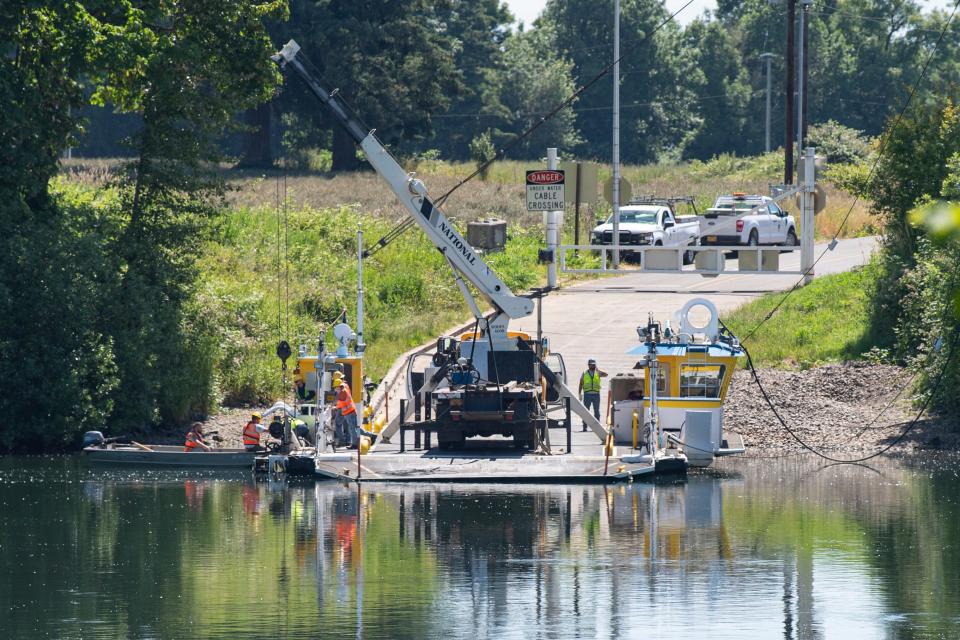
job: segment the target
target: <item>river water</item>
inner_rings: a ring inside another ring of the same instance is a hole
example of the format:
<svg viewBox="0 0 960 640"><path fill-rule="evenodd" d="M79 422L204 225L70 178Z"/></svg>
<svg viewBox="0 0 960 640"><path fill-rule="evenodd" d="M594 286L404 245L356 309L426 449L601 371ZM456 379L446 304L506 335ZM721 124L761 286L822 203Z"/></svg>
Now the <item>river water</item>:
<svg viewBox="0 0 960 640"><path fill-rule="evenodd" d="M0 459L0 638L572 638L960 638L960 461L945 458L907 466L887 461L868 466L825 466L810 458L726 461L720 468L679 481L610 486L558 485L368 485L255 483L246 473L154 472L93 468L77 457Z"/></svg>

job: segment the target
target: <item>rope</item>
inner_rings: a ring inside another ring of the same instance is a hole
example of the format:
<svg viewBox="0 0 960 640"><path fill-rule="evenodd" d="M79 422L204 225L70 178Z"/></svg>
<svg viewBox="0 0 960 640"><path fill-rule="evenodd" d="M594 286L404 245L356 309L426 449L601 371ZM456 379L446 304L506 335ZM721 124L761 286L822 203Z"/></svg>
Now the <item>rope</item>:
<svg viewBox="0 0 960 640"><path fill-rule="evenodd" d="M960 5L960 0L954 3L953 9L938 38L925 62L917 81L891 127L881 141L880 147L868 174L866 184L870 184L874 178L875 172L892 136L893 131L898 127L907 109L912 102L917 90L926 76L927 70L955 16L957 10ZM805 278L813 271L816 266L831 248L845 226L854 208L859 201L859 194L854 194L854 199L836 231L830 243L798 280L756 326L744 337L743 341L751 339L763 324L770 320L786 299L802 285Z"/></svg>

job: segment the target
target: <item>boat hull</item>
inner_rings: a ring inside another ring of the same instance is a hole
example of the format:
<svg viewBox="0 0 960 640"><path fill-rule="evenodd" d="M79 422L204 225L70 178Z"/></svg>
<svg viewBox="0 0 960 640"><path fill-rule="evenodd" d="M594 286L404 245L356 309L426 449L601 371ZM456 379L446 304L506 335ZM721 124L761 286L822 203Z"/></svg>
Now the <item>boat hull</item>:
<svg viewBox="0 0 960 640"><path fill-rule="evenodd" d="M252 468L254 458L258 454L240 449L221 449L208 452L204 451L184 452L183 447L171 446L155 446L149 451L135 447L122 446L114 447L88 447L83 449L86 458L93 463L191 468Z"/></svg>

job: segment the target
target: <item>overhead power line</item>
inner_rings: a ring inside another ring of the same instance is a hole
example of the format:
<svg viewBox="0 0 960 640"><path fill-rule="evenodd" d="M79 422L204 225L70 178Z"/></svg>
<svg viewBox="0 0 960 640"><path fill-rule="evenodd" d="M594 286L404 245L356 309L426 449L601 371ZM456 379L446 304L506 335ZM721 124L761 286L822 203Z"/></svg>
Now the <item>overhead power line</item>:
<svg viewBox="0 0 960 640"><path fill-rule="evenodd" d="M448 197L464 185L486 170L496 161L501 159L514 147L565 108L572 104L576 99L610 72L616 64L637 50L661 29L692 4L693 0L688 0L683 6L663 20L652 30L637 42L618 58L610 63L598 73L536 122L495 153L493 157L481 164L471 173L457 183L435 201L434 206L439 207L445 203ZM396 237L415 223L412 219L408 219L390 231L369 249L364 252L365 257L372 255L384 247L389 241L388 236Z"/></svg>
<svg viewBox="0 0 960 640"><path fill-rule="evenodd" d="M888 147L892 134L900 124L906 111L912 102L918 89L924 81L929 67L947 31L953 22L960 0L956 0L949 17L922 68L917 82L912 88L904 104L900 110L894 122L882 139L876 156L869 171L865 184L869 186L874 178L877 167ZM769 321L784 303L802 284L808 275L832 248L846 224L853 210L859 201L860 197L857 193L836 231L830 243L804 272L798 280L781 298L759 323L741 339L745 341L751 339L764 324Z"/></svg>

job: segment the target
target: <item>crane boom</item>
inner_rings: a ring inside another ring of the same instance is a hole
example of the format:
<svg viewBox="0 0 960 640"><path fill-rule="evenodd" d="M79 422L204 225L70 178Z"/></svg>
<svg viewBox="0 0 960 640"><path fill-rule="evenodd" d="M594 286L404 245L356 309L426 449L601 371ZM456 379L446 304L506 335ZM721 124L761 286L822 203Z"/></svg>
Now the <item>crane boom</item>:
<svg viewBox="0 0 960 640"><path fill-rule="evenodd" d="M530 299L516 296L482 259L429 197L424 183L405 171L379 140L373 130L367 130L360 120L354 116L339 94L339 90L328 90L320 77L311 70L311 65L296 42L291 40L272 59L282 66L289 65L299 74L314 95L331 110L336 120L361 148L370 164L387 183L414 220L444 257L455 272L470 282L495 309L495 319L504 316L511 319L526 317L533 312L533 303ZM476 317L480 319L481 313L467 287L458 277L458 285ZM497 322L489 327L494 334L505 335L506 322Z"/></svg>

